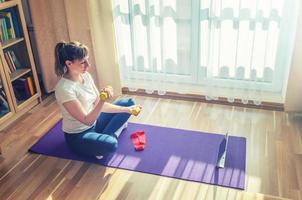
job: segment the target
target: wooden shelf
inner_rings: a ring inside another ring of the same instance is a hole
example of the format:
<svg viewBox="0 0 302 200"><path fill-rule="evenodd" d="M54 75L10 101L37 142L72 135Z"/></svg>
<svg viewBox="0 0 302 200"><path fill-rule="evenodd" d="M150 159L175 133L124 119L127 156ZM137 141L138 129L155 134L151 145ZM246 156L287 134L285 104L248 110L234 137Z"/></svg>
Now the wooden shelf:
<svg viewBox="0 0 302 200"><path fill-rule="evenodd" d="M40 102L41 92L37 74L27 29L21 0L11 0L0 3L0 12L9 12L12 18L16 19L17 24L11 23L11 19L9 23L18 33L18 38L12 38L12 36L0 29L3 34L8 34L10 39L5 41L0 44L0 73L1 81L0 87L4 88L8 105L9 113L2 116L0 116L0 130L7 125L11 123L35 105ZM13 8L6 11L2 10L8 8Z"/></svg>
<svg viewBox="0 0 302 200"><path fill-rule="evenodd" d="M14 72L11 74L10 73L10 78L11 82L12 82L20 77L21 77L26 74L30 72L32 70L29 68L25 68L23 69L19 69Z"/></svg>
<svg viewBox="0 0 302 200"><path fill-rule="evenodd" d="M19 5L18 4L18 1L16 0L11 0L7 1L0 3L0 10L8 8L15 6Z"/></svg>
<svg viewBox="0 0 302 200"><path fill-rule="evenodd" d="M16 44L20 42L24 41L24 38L16 38L14 39L10 39L2 43L2 48L4 49Z"/></svg>

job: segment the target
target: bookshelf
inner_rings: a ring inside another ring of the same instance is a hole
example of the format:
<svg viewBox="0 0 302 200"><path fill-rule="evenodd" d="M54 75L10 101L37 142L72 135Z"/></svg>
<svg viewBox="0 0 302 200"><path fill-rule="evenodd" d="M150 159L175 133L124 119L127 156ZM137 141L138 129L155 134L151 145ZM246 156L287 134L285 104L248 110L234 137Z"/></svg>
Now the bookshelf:
<svg viewBox="0 0 302 200"><path fill-rule="evenodd" d="M0 130L2 129L15 120L41 101L41 93L31 47L23 11L21 0L0 0Z"/></svg>

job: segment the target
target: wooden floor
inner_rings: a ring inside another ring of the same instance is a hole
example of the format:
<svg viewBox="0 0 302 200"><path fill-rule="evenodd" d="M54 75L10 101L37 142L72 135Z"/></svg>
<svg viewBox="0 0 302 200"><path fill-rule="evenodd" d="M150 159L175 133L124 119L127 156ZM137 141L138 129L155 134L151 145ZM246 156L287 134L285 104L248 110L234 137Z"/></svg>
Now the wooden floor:
<svg viewBox="0 0 302 200"><path fill-rule="evenodd" d="M0 143L3 154L0 158L0 199L46 199L50 200L63 199L106 199L140 199L189 199L280 199L284 198L302 200L302 118L292 117L288 113L209 104L203 103L145 97L133 96L137 103L143 105L143 110L139 117L131 117L130 121L172 127L210 132L223 133L227 131L232 135L247 137L247 158L246 189L243 191L163 177L117 169L103 167L98 165L62 159L27 153L28 148L33 144L50 128L61 118L60 112L53 96L49 96L43 102L0 133Z"/></svg>

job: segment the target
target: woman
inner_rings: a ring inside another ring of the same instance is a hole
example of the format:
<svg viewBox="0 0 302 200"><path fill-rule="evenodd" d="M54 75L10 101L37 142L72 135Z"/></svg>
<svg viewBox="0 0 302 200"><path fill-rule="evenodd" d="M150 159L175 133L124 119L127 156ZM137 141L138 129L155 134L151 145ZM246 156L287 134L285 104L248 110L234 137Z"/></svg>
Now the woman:
<svg viewBox="0 0 302 200"><path fill-rule="evenodd" d="M55 91L55 95L63 116L63 129L66 141L71 150L82 155L93 156L99 159L105 155L112 152L117 149L118 143L117 138L122 131L127 125L127 121L133 110L141 107L134 104L133 99L122 99L117 101L112 104L104 101L99 98L99 92L91 76L87 71L90 65L88 61L88 48L84 45L78 42L59 42L55 48L55 58L56 62L55 67L56 74L61 77L56 86ZM112 88L106 87L102 91L107 93L110 98L113 94Z"/></svg>

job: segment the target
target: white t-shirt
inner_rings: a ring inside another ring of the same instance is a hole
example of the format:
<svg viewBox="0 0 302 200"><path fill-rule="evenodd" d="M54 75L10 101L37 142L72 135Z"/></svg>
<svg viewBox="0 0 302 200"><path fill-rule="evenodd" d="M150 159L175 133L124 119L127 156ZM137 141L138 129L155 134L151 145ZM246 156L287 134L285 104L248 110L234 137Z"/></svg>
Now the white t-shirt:
<svg viewBox="0 0 302 200"><path fill-rule="evenodd" d="M97 98L98 94L93 80L91 76L87 71L82 75L83 79L83 83L76 82L62 77L58 82L55 88L55 96L61 110L63 118L63 131L67 133L78 133L86 130L94 126L88 126L82 123L70 115L64 107L62 103L74 100L78 100L86 111L88 114L93 108L93 103Z"/></svg>

